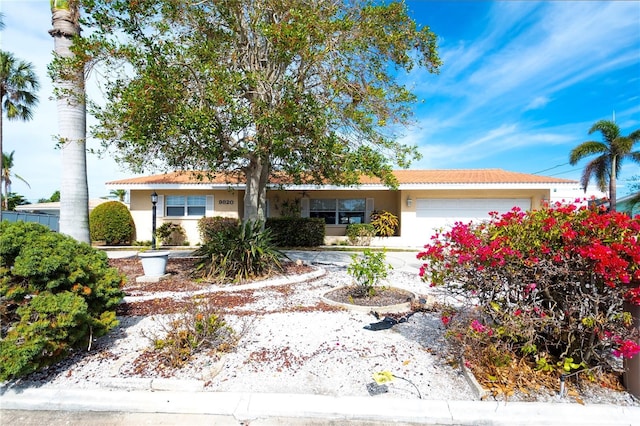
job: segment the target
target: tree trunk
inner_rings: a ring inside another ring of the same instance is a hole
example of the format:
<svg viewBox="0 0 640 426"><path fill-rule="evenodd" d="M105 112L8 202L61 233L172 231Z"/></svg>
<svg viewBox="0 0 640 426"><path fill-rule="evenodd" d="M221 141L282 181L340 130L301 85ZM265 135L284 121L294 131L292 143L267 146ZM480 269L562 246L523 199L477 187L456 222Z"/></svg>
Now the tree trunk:
<svg viewBox="0 0 640 426"><path fill-rule="evenodd" d="M617 156L613 156L611 163L611 171L609 185L609 211L616 212L616 199L617 195L616 184L617 176L616 178Z"/></svg>
<svg viewBox="0 0 640 426"><path fill-rule="evenodd" d="M57 104L59 127L59 139L62 149L62 177L60 195L60 232L71 236L77 240L83 242L90 243L89 228L88 199L88 187L86 165L86 112L84 82L84 66L78 66L74 71L63 76L57 75L54 82L57 92ZM74 54L69 50L73 43L73 37L80 35L77 5L72 1L68 9L62 9L52 8L52 21L53 29L48 31L54 39L55 53L62 58L73 58Z"/></svg>
<svg viewBox="0 0 640 426"><path fill-rule="evenodd" d="M253 157L245 170L246 182L246 188L244 198L244 209L243 222L260 220L264 222L266 214L265 210L266 204L266 186L269 174L269 167L264 160L258 157Z"/></svg>
<svg viewBox="0 0 640 426"><path fill-rule="evenodd" d="M0 176L3 176L3 163L2 159L3 147L2 141L3 137L2 138L3 132L2 134L3 115L2 100L3 96L0 96ZM2 218L3 202L1 201L2 197L2 190L0 186L0 223L2 220ZM8 200L7 203L8 205Z"/></svg>

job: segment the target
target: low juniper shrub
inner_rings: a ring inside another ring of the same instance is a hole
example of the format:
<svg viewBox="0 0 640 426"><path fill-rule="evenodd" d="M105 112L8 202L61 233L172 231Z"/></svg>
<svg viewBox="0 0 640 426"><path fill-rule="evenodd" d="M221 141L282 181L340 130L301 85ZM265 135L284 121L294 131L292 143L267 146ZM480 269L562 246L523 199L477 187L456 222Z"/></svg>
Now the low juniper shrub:
<svg viewBox="0 0 640 426"><path fill-rule="evenodd" d="M114 268L109 267L106 254L84 243L79 243L72 238L52 231L40 224L20 222L12 223L0 222L0 381L20 377L58 361L77 348L90 348L93 339L104 334L117 325L115 309L123 297L122 287L126 278Z"/></svg>

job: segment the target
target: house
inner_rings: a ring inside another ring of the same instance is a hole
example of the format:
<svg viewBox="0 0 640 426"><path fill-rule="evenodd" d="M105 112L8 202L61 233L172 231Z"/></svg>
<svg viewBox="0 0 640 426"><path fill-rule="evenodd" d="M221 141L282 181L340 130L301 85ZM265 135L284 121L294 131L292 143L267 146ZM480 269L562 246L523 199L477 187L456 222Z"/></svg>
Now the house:
<svg viewBox="0 0 640 426"><path fill-rule="evenodd" d="M332 244L344 239L346 226L350 223L367 223L373 210L386 210L398 216L400 224L396 237L374 239L372 245L392 247L422 247L438 229L460 221L466 222L476 219L486 219L490 211L505 212L516 206L524 210L538 208L546 202L564 199L571 200L585 196L577 181L494 169L469 169L465 170L401 170L393 171L399 182L398 190L391 190L376 179L362 177L359 185L346 187L331 185L290 185L273 182L267 192L266 217L278 217L287 208L298 205L301 216L324 218L326 225L326 244ZM179 223L185 230L190 244L200 243L197 223L202 216L217 216L242 218L245 184L238 180L232 181L221 175L211 178L203 177L195 172L173 172L167 174L139 177L106 182L108 188L128 190L130 195L130 210L135 221L138 240L151 240L152 212L151 194L155 191L158 195L156 210L157 227L166 222Z"/></svg>

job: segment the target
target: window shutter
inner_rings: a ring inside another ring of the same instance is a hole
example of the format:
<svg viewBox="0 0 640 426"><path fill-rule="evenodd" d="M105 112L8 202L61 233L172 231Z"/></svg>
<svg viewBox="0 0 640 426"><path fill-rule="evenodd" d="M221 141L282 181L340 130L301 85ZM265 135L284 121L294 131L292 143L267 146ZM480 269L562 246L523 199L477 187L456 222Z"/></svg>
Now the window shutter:
<svg viewBox="0 0 640 426"><path fill-rule="evenodd" d="M371 219L371 215L374 209L374 199L372 198L367 198L366 200L365 215L365 223L370 223Z"/></svg>
<svg viewBox="0 0 640 426"><path fill-rule="evenodd" d="M206 217L210 217L214 216L214 196L212 195L207 195L206 198L206 210L205 215Z"/></svg>
<svg viewBox="0 0 640 426"><path fill-rule="evenodd" d="M156 204L156 216L159 217L163 217L164 215L164 196L162 195L158 195L158 200Z"/></svg>
<svg viewBox="0 0 640 426"><path fill-rule="evenodd" d="M306 218L310 217L310 199L308 198L302 198L301 201L301 217Z"/></svg>

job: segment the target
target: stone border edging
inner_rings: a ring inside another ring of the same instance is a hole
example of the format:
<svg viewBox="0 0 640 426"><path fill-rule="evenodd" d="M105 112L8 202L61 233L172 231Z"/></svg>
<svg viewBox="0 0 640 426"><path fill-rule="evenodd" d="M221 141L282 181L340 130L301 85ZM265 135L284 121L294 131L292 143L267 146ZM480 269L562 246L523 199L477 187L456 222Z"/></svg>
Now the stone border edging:
<svg viewBox="0 0 640 426"><path fill-rule="evenodd" d="M335 288L330 290L320 297L321 301L332 306L341 307L348 310L367 313L373 310L380 314L403 313L411 310L412 301L417 298L416 294L406 289L399 289L405 292L409 293L412 297L411 301L398 304L382 306L371 306L361 305L339 302L330 299L324 296L329 293L339 288Z"/></svg>
<svg viewBox="0 0 640 426"><path fill-rule="evenodd" d="M182 298L218 292L232 292L252 289L254 290L269 287L273 287L290 284L294 284L305 281L320 278L326 274L326 270L322 268L318 268L311 272L293 277L287 276L281 276L274 278L247 284L231 285L222 287L217 285L212 285L207 288L195 291L175 292L159 292L152 295L136 296L125 296L123 299L124 302L140 302L160 298L177 297Z"/></svg>

